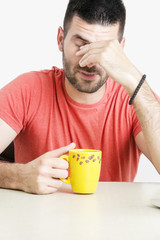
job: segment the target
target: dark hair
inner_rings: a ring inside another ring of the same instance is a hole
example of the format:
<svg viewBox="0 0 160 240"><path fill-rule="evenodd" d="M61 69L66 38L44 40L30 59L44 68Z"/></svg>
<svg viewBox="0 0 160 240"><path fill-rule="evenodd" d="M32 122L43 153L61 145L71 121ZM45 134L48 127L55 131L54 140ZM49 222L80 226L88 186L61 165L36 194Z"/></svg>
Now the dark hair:
<svg viewBox="0 0 160 240"><path fill-rule="evenodd" d="M67 33L71 23L72 19L75 15L79 17L90 24L94 24L109 25L115 24L119 22L120 25L119 30L119 37L120 41L122 39L125 25L126 14L126 10L122 0L69 0L69 1L64 19L63 27L64 29L64 37L65 37Z"/></svg>

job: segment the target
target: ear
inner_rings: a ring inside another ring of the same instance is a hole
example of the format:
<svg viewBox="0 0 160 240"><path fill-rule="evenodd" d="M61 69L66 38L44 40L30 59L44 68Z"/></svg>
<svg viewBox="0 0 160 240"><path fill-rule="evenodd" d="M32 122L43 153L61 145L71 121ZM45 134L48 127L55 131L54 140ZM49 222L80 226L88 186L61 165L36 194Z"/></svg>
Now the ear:
<svg viewBox="0 0 160 240"><path fill-rule="evenodd" d="M126 39L123 37L120 43L122 47L123 48L124 48Z"/></svg>
<svg viewBox="0 0 160 240"><path fill-rule="evenodd" d="M62 27L60 27L58 28L57 41L59 50L62 52L63 48L63 47L64 33Z"/></svg>

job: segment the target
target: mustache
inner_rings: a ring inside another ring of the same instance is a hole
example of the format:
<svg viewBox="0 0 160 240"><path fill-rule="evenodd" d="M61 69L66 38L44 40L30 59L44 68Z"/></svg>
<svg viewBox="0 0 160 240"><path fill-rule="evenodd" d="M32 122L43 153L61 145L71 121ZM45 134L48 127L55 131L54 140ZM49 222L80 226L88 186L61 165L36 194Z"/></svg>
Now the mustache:
<svg viewBox="0 0 160 240"><path fill-rule="evenodd" d="M76 67L76 69L74 70L79 71L84 71L90 73L98 73L100 76L102 71L96 66L93 66L89 68L89 67L86 66L82 68L80 67Z"/></svg>

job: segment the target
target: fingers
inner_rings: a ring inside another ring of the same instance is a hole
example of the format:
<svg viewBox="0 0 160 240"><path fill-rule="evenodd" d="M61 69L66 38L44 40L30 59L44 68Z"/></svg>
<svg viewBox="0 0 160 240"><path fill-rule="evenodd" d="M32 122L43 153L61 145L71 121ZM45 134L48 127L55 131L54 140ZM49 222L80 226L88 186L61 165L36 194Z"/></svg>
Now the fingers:
<svg viewBox="0 0 160 240"><path fill-rule="evenodd" d="M65 169L65 168L60 169L58 164L57 162L57 166L58 167L54 168L50 166L39 166L37 172L37 176L42 176L56 178L64 178L68 177L68 170L67 170L68 168Z"/></svg>
<svg viewBox="0 0 160 240"><path fill-rule="evenodd" d="M22 189L26 192L34 193L39 194L46 194L55 192L60 187L62 183L59 179L60 178L67 178L68 176L68 171L65 169L68 169L69 165L67 161L58 157L65 154L76 146L73 142L67 146L46 153L34 160L26 164L25 163L25 168L23 173L24 177L23 175L24 183L22 180Z"/></svg>
<svg viewBox="0 0 160 240"><path fill-rule="evenodd" d="M78 56L82 56L82 57L79 62L79 65L82 67L88 66L88 67L92 65L93 63L93 65L98 63L99 61L99 57L103 51L102 44L101 42L101 45L98 41L98 43L94 43L83 46L76 54Z"/></svg>
<svg viewBox="0 0 160 240"><path fill-rule="evenodd" d="M38 184L36 189L32 192L34 193L39 194L51 194L57 191L62 185L62 181L55 179L51 178L47 178L41 177L40 179L40 183Z"/></svg>
<svg viewBox="0 0 160 240"><path fill-rule="evenodd" d="M67 170L57 169L50 169L48 172L48 176L52 178L58 179L63 178L67 178L68 176L68 171Z"/></svg>
<svg viewBox="0 0 160 240"><path fill-rule="evenodd" d="M69 167L69 162L68 164L67 160L60 158L49 157L49 158L45 156L46 157L41 158L39 162L39 165L45 169L45 166L47 169L47 167L51 168L64 169L68 169Z"/></svg>
<svg viewBox="0 0 160 240"><path fill-rule="evenodd" d="M89 66L89 65L98 63L98 59L96 59L96 55L95 54L89 55L90 54L85 54L81 60L79 61L79 65L82 67Z"/></svg>
<svg viewBox="0 0 160 240"><path fill-rule="evenodd" d="M62 185L62 181L58 179L49 178L48 177L47 182L48 187L52 188L56 188L57 189L61 187Z"/></svg>
<svg viewBox="0 0 160 240"><path fill-rule="evenodd" d="M62 181L55 178L66 178L68 176L68 172L66 170L62 170L54 169L51 173L50 171L50 176L39 176L37 181L37 185L33 192L33 193L40 194L50 194L56 192L62 185Z"/></svg>
<svg viewBox="0 0 160 240"><path fill-rule="evenodd" d="M93 49L100 49L104 47L104 42L102 41L98 41L100 42L96 42L88 44L85 45L80 47L80 50L76 52L76 56L84 55L84 54Z"/></svg>
<svg viewBox="0 0 160 240"><path fill-rule="evenodd" d="M62 147L58 149L45 153L44 155L48 157L52 157L56 158L61 156L62 155L66 153L70 150L75 148L75 143L72 143L64 147Z"/></svg>
<svg viewBox="0 0 160 240"><path fill-rule="evenodd" d="M85 45L81 47L80 46L80 50L76 52L76 56L80 56L85 54L89 51L91 47L90 44L87 44Z"/></svg>
<svg viewBox="0 0 160 240"><path fill-rule="evenodd" d="M105 60L107 59L107 60L111 58L111 62L113 57L114 60L115 53L117 56L119 51L119 47L122 51L122 48L118 41L114 39L115 40L103 41L96 42L89 44L85 44L87 45L82 46L78 52L76 52L76 56L80 56L81 58L79 62L79 65L82 67L88 66L88 67L93 65L95 64L99 64L103 67L108 65L105 63L104 65ZM107 71L107 66L106 69Z"/></svg>
<svg viewBox="0 0 160 240"><path fill-rule="evenodd" d="M87 53L87 52L91 52L92 50L96 50L103 51L108 48L119 48L117 47L121 48L121 50L123 49L121 45L118 41L117 39L112 39L114 40L102 41L94 42L80 47L80 50L76 52L76 56L81 56Z"/></svg>
<svg viewBox="0 0 160 240"><path fill-rule="evenodd" d="M65 160L61 158L53 158L55 159L50 159L50 165L52 168L63 169L68 169L69 167L69 163Z"/></svg>

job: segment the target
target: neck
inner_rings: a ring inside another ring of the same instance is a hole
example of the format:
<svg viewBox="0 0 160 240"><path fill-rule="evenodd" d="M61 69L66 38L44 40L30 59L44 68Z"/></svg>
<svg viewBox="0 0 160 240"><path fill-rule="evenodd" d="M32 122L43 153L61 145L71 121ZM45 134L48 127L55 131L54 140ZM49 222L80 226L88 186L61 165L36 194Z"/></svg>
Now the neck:
<svg viewBox="0 0 160 240"><path fill-rule="evenodd" d="M79 103L84 104L92 104L96 103L102 99L105 93L106 85L105 83L98 91L97 91L93 93L86 93L78 91L77 89L73 87L71 83L70 83L66 77L65 78L65 88L67 93L71 98L73 100Z"/></svg>

